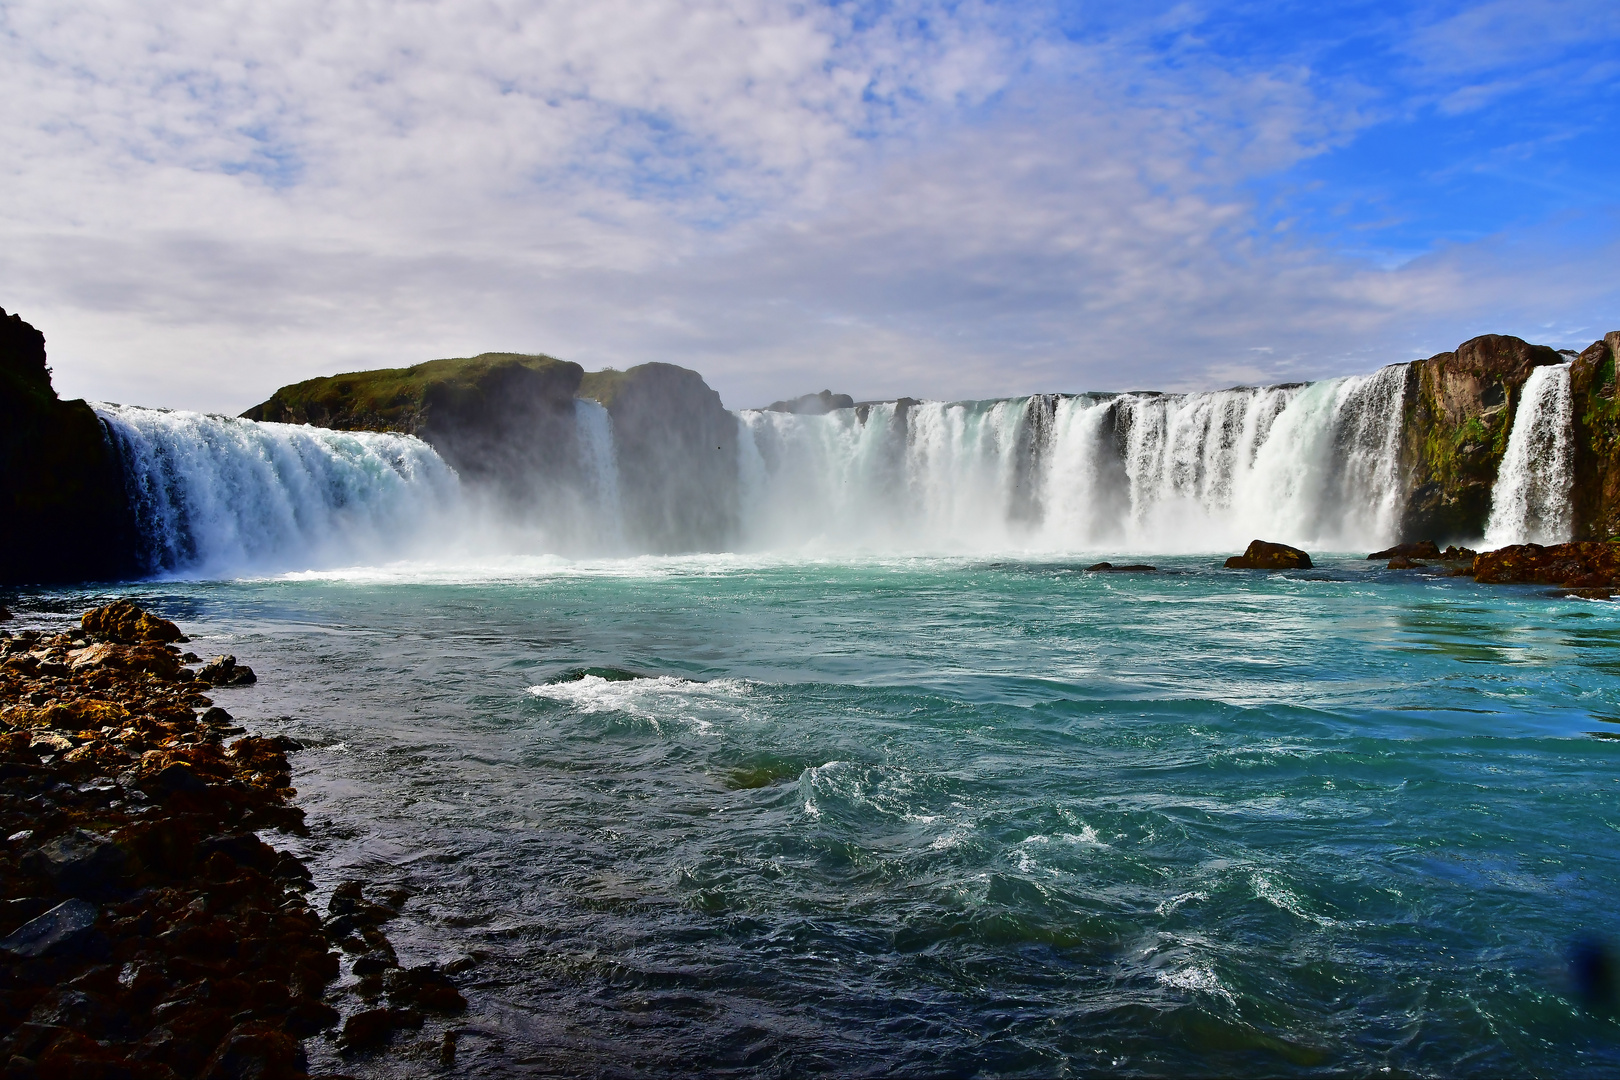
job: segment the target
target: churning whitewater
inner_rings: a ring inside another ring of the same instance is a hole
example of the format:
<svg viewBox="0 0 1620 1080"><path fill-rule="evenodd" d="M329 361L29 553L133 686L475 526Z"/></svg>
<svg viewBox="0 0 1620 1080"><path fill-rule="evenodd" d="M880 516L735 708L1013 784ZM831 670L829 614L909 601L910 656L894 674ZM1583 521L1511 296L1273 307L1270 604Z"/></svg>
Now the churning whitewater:
<svg viewBox="0 0 1620 1080"><path fill-rule="evenodd" d="M745 552L927 554L1222 551L1263 535L1322 550L1366 550L1395 540L1403 492L1399 441L1412 368L1398 363L1370 375L1299 384L1178 395L1150 393L1055 395L973 402L886 402L810 415L754 410L738 411L738 460L727 490L711 492L713 506L734 508L735 527L720 549ZM567 459L585 463L578 476L533 476L533 488L553 496L521 519L477 499L430 446L413 436L325 429L111 405L97 409L125 463L152 572L248 574L410 558L430 559L473 548L513 555L616 556L640 554L625 543L628 491L620 482L613 421L600 404L579 400ZM1487 540L1494 544L1569 538L1571 410L1568 366L1536 368L1524 390L1497 485ZM704 550L687 537L662 537L660 553Z"/></svg>

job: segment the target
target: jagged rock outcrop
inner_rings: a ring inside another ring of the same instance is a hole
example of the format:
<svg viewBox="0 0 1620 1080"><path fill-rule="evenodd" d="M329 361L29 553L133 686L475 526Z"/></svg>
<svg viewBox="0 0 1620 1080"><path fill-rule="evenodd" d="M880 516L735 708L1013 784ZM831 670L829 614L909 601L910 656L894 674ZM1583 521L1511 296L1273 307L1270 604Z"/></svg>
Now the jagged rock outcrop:
<svg viewBox="0 0 1620 1080"><path fill-rule="evenodd" d="M538 355L488 353L473 357L435 360L405 368L372 370L318 378L281 388L269 399L241 414L248 419L312 425L343 430L397 431L416 435L430 444L467 481L495 486L509 505L520 507L536 502L536 482L572 476L580 469L573 407L584 369L574 363Z"/></svg>
<svg viewBox="0 0 1620 1080"><path fill-rule="evenodd" d="M1476 557L1469 571L1476 581L1489 584L1534 583L1558 585L1574 589L1611 590L1620 586L1620 545L1594 542L1571 542L1546 546L1535 544L1514 545L1481 553Z"/></svg>
<svg viewBox="0 0 1620 1080"><path fill-rule="evenodd" d="M534 517L554 534L582 516L582 508L595 502L597 475L577 417L577 398L594 399L606 409L611 423L625 541L636 550L663 552L722 549L733 541L737 519L737 423L699 373L661 362L586 374L577 364L542 356L493 353L470 358L434 361L410 367L336 375L285 387L242 415L250 419L309 424L347 430L394 430L416 435L433 446L466 482L495 488L505 511Z"/></svg>
<svg viewBox="0 0 1620 1080"><path fill-rule="evenodd" d="M1574 479L1573 504L1574 538L1578 540L1605 540L1620 536L1620 407L1616 401L1616 362L1620 355L1620 331L1609 333L1583 351L1571 365L1571 387L1574 433Z"/></svg>
<svg viewBox="0 0 1620 1080"><path fill-rule="evenodd" d="M1482 536L1490 511L1492 491L1524 384L1535 367L1562 362L1565 358L1550 347L1530 344L1518 338L1504 335L1483 335L1463 343L1457 349L1412 364L1401 444L1401 459L1408 489L1400 529L1401 538L1437 537L1444 541L1468 541Z"/></svg>
<svg viewBox="0 0 1620 1080"><path fill-rule="evenodd" d="M116 454L96 413L83 400L61 401L52 386L43 333L17 316L0 311L0 585L39 584L114 579L133 575L138 569L135 554L135 527Z"/></svg>
<svg viewBox="0 0 1620 1080"><path fill-rule="evenodd" d="M818 393L803 395L794 399L774 402L763 411L780 412L804 415L822 415L839 409L854 408L856 403L852 397L846 394L834 394L829 390L824 390Z"/></svg>
<svg viewBox="0 0 1620 1080"><path fill-rule="evenodd" d="M698 372L663 363L647 363L621 372L610 370L585 375L579 393L603 404L612 420L626 539L634 548L665 553L724 549L734 543L739 517L737 421Z"/></svg>

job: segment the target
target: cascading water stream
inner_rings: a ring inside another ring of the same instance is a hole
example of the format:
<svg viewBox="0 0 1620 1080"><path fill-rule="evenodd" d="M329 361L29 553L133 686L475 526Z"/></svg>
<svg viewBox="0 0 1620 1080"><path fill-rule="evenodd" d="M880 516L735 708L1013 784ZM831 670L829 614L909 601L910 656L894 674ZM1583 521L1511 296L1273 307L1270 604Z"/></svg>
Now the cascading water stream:
<svg viewBox="0 0 1620 1080"><path fill-rule="evenodd" d="M1263 535L1328 548L1349 549L1386 543L1395 529L1400 499L1398 448L1409 367L1397 364L1372 375L1299 386L1244 388L1205 394L1046 395L994 402L887 404L811 416L751 411L740 413L745 546L764 549L794 547L835 550L986 551L1017 549L1051 551L1130 549L1163 552L1220 550Z"/></svg>
<svg viewBox="0 0 1620 1080"><path fill-rule="evenodd" d="M389 433L347 432L194 413L99 404L95 407L120 455L150 571L211 575L250 573L402 557L439 534L459 499L459 479L428 445L413 437Z"/></svg>
<svg viewBox="0 0 1620 1080"><path fill-rule="evenodd" d="M1490 548L1519 543L1553 544L1569 541L1572 529L1571 497L1574 480L1572 447L1573 429L1573 405L1568 364L1542 366L1533 370L1525 383L1492 495L1492 507L1486 530L1485 542Z"/></svg>
<svg viewBox="0 0 1620 1080"><path fill-rule="evenodd" d="M813 553L1204 552L1238 549L1257 536L1325 551L1368 550L1395 540L1404 497L1399 454L1411 367L1395 364L1366 377L1195 394L1046 395L980 402L889 402L810 415L740 411L735 478L673 450L666 467L684 475L709 475L714 505L738 505L741 520L716 546L737 550ZM500 490L463 486L430 446L408 435L340 431L108 405L98 409L123 457L152 572L253 573L476 551L496 555L623 555L639 553L625 522L661 520L636 500L658 492L621 475L618 433L606 408L581 398L566 439ZM1488 543L1565 539L1569 533L1571 409L1568 367L1543 367L1526 384L1496 489Z"/></svg>

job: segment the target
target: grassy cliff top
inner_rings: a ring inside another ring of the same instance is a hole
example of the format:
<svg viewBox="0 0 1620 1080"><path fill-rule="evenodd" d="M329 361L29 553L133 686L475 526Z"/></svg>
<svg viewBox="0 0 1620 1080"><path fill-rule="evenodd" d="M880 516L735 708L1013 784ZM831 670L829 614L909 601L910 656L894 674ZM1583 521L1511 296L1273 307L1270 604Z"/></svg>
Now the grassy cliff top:
<svg viewBox="0 0 1620 1080"><path fill-rule="evenodd" d="M413 431L422 422L425 407L435 402L466 404L510 386L514 376L527 377L572 394L582 372L577 364L542 355L486 353L471 357L432 360L405 368L379 369L320 377L280 388L269 400L244 412L248 419Z"/></svg>

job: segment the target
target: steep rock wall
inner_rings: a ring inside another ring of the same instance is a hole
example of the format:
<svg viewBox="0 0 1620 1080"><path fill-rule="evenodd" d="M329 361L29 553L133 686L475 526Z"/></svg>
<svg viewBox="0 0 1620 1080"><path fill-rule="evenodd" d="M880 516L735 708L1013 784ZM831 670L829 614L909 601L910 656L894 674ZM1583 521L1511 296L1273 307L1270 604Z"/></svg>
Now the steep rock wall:
<svg viewBox="0 0 1620 1080"><path fill-rule="evenodd" d="M626 539L639 549L665 553L726 549L736 541L738 522L738 422L698 372L663 363L647 363L622 372L609 370L585 375L579 393L596 400L606 408L613 423Z"/></svg>
<svg viewBox="0 0 1620 1080"><path fill-rule="evenodd" d="M544 356L488 352L475 357L437 360L402 369L381 369L318 378L281 388L269 400L242 413L247 419L306 424L343 430L397 431L416 435L430 444L466 481L495 487L508 506L520 508L544 501L545 492L536 489L578 477L581 468L573 405L583 372L579 365Z"/></svg>
<svg viewBox="0 0 1620 1080"><path fill-rule="evenodd" d="M1573 496L1574 538L1578 540L1606 540L1620 536L1620 406L1616 400L1616 361L1620 356L1620 330L1592 343L1571 365L1571 390L1573 401L1575 482Z"/></svg>
<svg viewBox="0 0 1620 1080"><path fill-rule="evenodd" d="M1463 343L1456 349L1413 364L1401 441L1401 462L1406 481L1405 504L1399 531L1401 541L1432 539L1442 543L1475 540L1483 534L1490 511L1492 491L1524 384L1534 367L1562 362L1565 358L1550 347L1530 344L1516 337L1486 334Z"/></svg>
<svg viewBox="0 0 1620 1080"><path fill-rule="evenodd" d="M136 572L135 529L117 457L96 414L83 400L61 401L52 387L43 334L17 316L0 311L0 585L37 584L118 579Z"/></svg>

